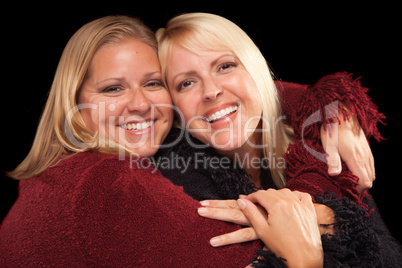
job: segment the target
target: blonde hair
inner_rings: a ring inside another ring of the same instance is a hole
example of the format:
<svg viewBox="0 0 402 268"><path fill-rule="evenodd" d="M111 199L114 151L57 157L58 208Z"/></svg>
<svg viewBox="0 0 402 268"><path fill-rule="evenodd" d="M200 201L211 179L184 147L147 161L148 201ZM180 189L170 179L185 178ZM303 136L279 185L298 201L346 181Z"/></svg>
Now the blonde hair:
<svg viewBox="0 0 402 268"><path fill-rule="evenodd" d="M38 175L48 168L57 164L63 157L70 154L89 150L107 153L116 153L119 146L110 141L102 140L86 126L79 112L80 107L78 103L79 90L85 79L90 64L94 55L98 49L106 45L116 43L127 37L137 38L150 46L157 52L157 43L154 33L138 19L126 16L107 16L90 22L83 26L71 37L64 50L60 59L44 110L42 114L31 150L21 164L13 171L7 174L16 179L27 179Z"/></svg>
<svg viewBox="0 0 402 268"><path fill-rule="evenodd" d="M256 85L258 93L262 102L262 128L268 131L263 131L262 141L265 146L263 150L265 160L270 159L275 163L279 163L279 158L283 157L291 140L291 130L281 119L281 109L278 94L268 64L258 48L247 34L234 23L220 16L206 13L189 13L175 17L168 22L166 28L162 28L157 31L156 36L158 40L159 49L159 57L162 69L162 76L166 81L167 61L173 45L175 43L195 53L199 54L204 50L231 51L236 55L253 79ZM271 168L271 174L276 185L280 188L285 185L284 171L284 167L276 167L267 163Z"/></svg>

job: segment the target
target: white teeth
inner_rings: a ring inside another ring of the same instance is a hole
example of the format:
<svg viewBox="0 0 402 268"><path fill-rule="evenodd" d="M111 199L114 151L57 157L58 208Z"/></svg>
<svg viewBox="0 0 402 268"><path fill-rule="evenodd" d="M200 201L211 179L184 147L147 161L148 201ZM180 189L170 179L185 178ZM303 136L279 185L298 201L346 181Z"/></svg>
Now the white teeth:
<svg viewBox="0 0 402 268"><path fill-rule="evenodd" d="M140 123L133 123L123 124L119 126L127 130L142 130L150 127L154 124L154 120L149 121Z"/></svg>
<svg viewBox="0 0 402 268"><path fill-rule="evenodd" d="M233 105L235 106L228 107L216 112L208 117L203 119L207 122L210 123L218 119L236 111L238 109L238 105Z"/></svg>

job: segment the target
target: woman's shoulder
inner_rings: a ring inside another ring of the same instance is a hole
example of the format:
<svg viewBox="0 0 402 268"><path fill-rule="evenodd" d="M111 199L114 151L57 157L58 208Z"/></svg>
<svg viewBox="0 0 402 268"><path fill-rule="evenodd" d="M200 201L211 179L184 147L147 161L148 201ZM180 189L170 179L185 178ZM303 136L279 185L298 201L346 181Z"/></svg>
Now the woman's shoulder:
<svg viewBox="0 0 402 268"><path fill-rule="evenodd" d="M84 196L98 191L104 194L113 192L118 193L122 192L135 191L137 192L140 186L146 192L152 192L153 189L161 185L166 188L173 189L173 184L169 181L165 179L152 163L148 159L131 156L127 156L108 154L93 152L82 152L66 156L56 165L49 168L37 177L26 180L20 181L20 194L29 195L35 195L35 192L41 192L43 198L48 195L52 196L56 193L61 196ZM179 189L174 191L181 191Z"/></svg>
<svg viewBox="0 0 402 268"><path fill-rule="evenodd" d="M142 183L145 179L148 184L159 183L164 179L151 160L146 158L129 155L108 154L93 152L82 152L66 157L56 166L47 170L47 177L53 177L57 175L61 177L67 177L65 181L72 180L88 181L92 184L97 180L99 186L105 186L108 184L118 184L118 182L127 181L133 184ZM74 175L75 179L72 178Z"/></svg>
<svg viewBox="0 0 402 268"><path fill-rule="evenodd" d="M83 176L94 172L96 173L103 172L105 175L112 172L116 175L119 173L151 172L156 171L151 161L145 158L130 155L108 154L96 152L82 152L64 156L55 166L48 169L45 173L63 173L67 175L74 173Z"/></svg>
<svg viewBox="0 0 402 268"><path fill-rule="evenodd" d="M69 154L62 156L59 161L54 167L59 168L65 169L72 166L76 169L89 169L96 165L97 165L101 162L109 161L115 159L123 159L122 157L116 154L108 154L89 151L85 151L87 152L82 152Z"/></svg>
<svg viewBox="0 0 402 268"><path fill-rule="evenodd" d="M73 210L75 214L85 214L86 210L97 211L102 215L102 208L116 207L123 205L132 209L141 204L147 204L148 208L153 207L155 203L161 200L168 200L174 197L174 202L190 204L194 210L198 203L183 192L182 187L177 186L162 176L160 172L147 159L91 152L83 152L66 157L54 167L48 169L39 176L20 183L20 202L25 203L28 199L34 202L51 203Z"/></svg>

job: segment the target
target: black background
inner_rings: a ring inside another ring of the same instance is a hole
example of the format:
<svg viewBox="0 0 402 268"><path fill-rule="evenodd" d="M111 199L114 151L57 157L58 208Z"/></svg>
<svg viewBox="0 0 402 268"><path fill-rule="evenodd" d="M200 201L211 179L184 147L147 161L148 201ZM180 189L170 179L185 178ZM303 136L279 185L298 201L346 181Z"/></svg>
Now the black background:
<svg viewBox="0 0 402 268"><path fill-rule="evenodd" d="M399 97L400 85L400 21L396 12L398 6L389 4L384 1L360 4L324 2L314 5L298 4L282 2L275 4L257 4L250 1L234 3L224 2L218 6L205 3L195 4L182 3L182 5L171 3L160 5L156 3L138 5L133 1L121 5L114 1L110 3L89 5L85 8L79 5L54 3L43 6L33 5L29 6L16 3L9 4L1 10L1 44L2 48L1 89L1 126L3 154L1 164L1 171L13 169L27 154L32 143L40 115L47 96L59 58L65 45L73 33L81 26L89 21L105 15L118 14L125 14L139 17L154 30L164 26L168 19L177 14L188 12L209 12L224 16L237 24L250 35L260 48L276 75L282 80L307 84L311 84L324 75L340 71L352 72L355 78L360 77L362 84L370 89L369 94L382 112L386 115L386 126L380 126L380 131L386 140L380 143L370 140L374 154L377 177L371 192L375 199L386 223L395 237L402 242L402 234L399 221L402 203L401 184L400 160L401 147L398 139L399 133L398 120L401 114ZM3 175L0 181L0 220L4 217L17 196L17 183Z"/></svg>

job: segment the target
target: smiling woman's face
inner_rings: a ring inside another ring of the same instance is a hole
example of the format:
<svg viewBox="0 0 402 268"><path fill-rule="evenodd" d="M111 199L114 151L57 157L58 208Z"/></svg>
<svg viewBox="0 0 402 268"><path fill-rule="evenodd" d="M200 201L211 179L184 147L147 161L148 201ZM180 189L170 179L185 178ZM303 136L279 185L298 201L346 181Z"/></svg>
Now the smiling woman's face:
<svg viewBox="0 0 402 268"><path fill-rule="evenodd" d="M241 147L255 131L260 121L262 110L262 105L254 81L236 56L230 51L203 51L199 54L194 53L178 45L174 44L167 60L166 80L174 103L184 116L186 127L194 137L219 150L226 151Z"/></svg>
<svg viewBox="0 0 402 268"><path fill-rule="evenodd" d="M85 108L81 109L81 114L86 124L94 133L98 132L99 136L116 142L131 151L145 157L154 155L171 128L173 118L171 97L163 85L160 70L160 65L155 51L148 45L134 38L127 38L118 43L106 45L96 52L91 62L87 76L81 88L79 99L79 104L85 104Z"/></svg>

